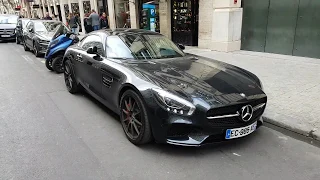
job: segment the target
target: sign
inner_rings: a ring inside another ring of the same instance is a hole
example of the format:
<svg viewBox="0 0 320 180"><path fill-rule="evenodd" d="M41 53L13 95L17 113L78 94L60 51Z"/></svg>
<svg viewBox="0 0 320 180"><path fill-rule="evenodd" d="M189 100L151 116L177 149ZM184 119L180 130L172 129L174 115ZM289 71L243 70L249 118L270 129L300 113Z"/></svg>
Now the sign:
<svg viewBox="0 0 320 180"><path fill-rule="evenodd" d="M154 17L155 15L155 9L150 9L150 13L151 17Z"/></svg>
<svg viewBox="0 0 320 180"><path fill-rule="evenodd" d="M39 4L35 4L31 7L34 9L39 9L40 7L40 5Z"/></svg>

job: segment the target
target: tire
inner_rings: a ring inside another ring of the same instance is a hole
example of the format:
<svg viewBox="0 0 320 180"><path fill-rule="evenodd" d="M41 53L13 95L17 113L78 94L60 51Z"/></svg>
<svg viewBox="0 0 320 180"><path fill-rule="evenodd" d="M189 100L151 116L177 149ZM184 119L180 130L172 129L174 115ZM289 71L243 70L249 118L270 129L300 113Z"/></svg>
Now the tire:
<svg viewBox="0 0 320 180"><path fill-rule="evenodd" d="M20 42L19 37L16 37L16 44L20 44Z"/></svg>
<svg viewBox="0 0 320 180"><path fill-rule="evenodd" d="M140 145L149 143L153 138L149 121L147 111L145 107L145 104L141 97L134 91L132 90L128 90L123 93L123 94L120 101L120 120L125 134L128 140L132 143L136 145Z"/></svg>
<svg viewBox="0 0 320 180"><path fill-rule="evenodd" d="M41 54L39 52L35 42L33 44L33 51L36 57L40 57Z"/></svg>
<svg viewBox="0 0 320 180"><path fill-rule="evenodd" d="M67 59L64 63L64 78L67 89L71 94L75 94L75 93L79 92L81 87L80 86L76 81L76 80L73 68L71 61L72 60Z"/></svg>
<svg viewBox="0 0 320 180"><path fill-rule="evenodd" d="M52 59L52 68L55 72L59 74L64 72L63 59L63 55L58 55L58 56Z"/></svg>
<svg viewBox="0 0 320 180"><path fill-rule="evenodd" d="M24 42L23 46L24 44L24 49L25 51L29 51L30 50L27 46L25 40Z"/></svg>
<svg viewBox="0 0 320 180"><path fill-rule="evenodd" d="M49 60L45 60L45 64L48 70L49 69L51 71L53 71L52 65L52 61L50 58Z"/></svg>

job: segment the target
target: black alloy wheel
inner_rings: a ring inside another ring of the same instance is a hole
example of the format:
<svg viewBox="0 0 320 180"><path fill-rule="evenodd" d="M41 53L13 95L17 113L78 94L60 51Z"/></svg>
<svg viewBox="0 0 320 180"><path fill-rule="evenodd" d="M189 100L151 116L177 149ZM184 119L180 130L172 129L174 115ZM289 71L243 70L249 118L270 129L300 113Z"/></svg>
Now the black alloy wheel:
<svg viewBox="0 0 320 180"><path fill-rule="evenodd" d="M33 44L33 51L36 57L40 57L40 54L35 42Z"/></svg>
<svg viewBox="0 0 320 180"><path fill-rule="evenodd" d="M49 69L51 71L53 71L52 64L52 60L50 59L47 60L46 58L45 63L45 64L48 70Z"/></svg>
<svg viewBox="0 0 320 180"><path fill-rule="evenodd" d="M27 47L25 40L24 42L23 45L24 46L24 50L27 51L31 50Z"/></svg>
<svg viewBox="0 0 320 180"><path fill-rule="evenodd" d="M151 130L147 114L146 108L144 107L144 103L140 97L135 91L131 90L127 90L122 96L120 103L120 111L121 109L120 117L121 123L124 131L129 141L136 145L145 144L151 141L152 137Z"/></svg>
<svg viewBox="0 0 320 180"><path fill-rule="evenodd" d="M58 55L57 57L53 58L52 63L52 69L57 73L62 73L64 72L63 59L63 55Z"/></svg>
<svg viewBox="0 0 320 180"><path fill-rule="evenodd" d="M64 77L65 83L67 88L70 93L74 94L78 92L79 92L80 86L76 81L75 75L73 69L71 61L68 58L64 63Z"/></svg>

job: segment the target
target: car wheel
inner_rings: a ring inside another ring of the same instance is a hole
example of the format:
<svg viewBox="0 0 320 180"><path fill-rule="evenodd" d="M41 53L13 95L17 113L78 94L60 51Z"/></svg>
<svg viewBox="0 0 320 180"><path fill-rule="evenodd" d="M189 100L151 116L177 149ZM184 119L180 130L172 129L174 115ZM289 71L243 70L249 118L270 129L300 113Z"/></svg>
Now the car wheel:
<svg viewBox="0 0 320 180"><path fill-rule="evenodd" d="M52 69L57 73L62 73L64 72L63 59L63 55L58 55L57 57L53 58L52 63Z"/></svg>
<svg viewBox="0 0 320 180"><path fill-rule="evenodd" d="M40 54L37 47L35 41L33 44L33 51L36 57L40 57Z"/></svg>
<svg viewBox="0 0 320 180"><path fill-rule="evenodd" d="M45 64L48 70L49 69L51 71L53 71L52 64L52 60L50 59L46 60L45 59Z"/></svg>
<svg viewBox="0 0 320 180"><path fill-rule="evenodd" d="M75 75L73 69L73 67L70 60L68 58L64 63L64 75L65 83L67 88L70 93L74 94L78 92L79 92L80 86L76 81Z"/></svg>
<svg viewBox="0 0 320 180"><path fill-rule="evenodd" d="M125 91L121 98L120 103L120 120L124 131L129 141L136 145L139 145L148 143L152 140L152 136L151 129L146 109L143 101L141 98L135 91L131 90L126 90L128 91Z"/></svg>
<svg viewBox="0 0 320 180"><path fill-rule="evenodd" d="M29 51L30 50L27 46L25 40L23 45L24 47L25 52L26 51Z"/></svg>

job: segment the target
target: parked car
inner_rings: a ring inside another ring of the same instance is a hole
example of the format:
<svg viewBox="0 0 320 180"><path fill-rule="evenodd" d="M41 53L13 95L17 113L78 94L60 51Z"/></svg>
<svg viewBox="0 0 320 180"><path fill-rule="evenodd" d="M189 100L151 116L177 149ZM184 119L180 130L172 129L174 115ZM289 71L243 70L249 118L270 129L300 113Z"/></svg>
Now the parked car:
<svg viewBox="0 0 320 180"><path fill-rule="evenodd" d="M18 19L18 21L16 27L16 43L19 44L22 42L23 42L23 31L25 28L27 24L30 20L31 19L25 18L22 18Z"/></svg>
<svg viewBox="0 0 320 180"><path fill-rule="evenodd" d="M15 40L16 36L15 31L17 23L18 17L17 15L0 14L0 40L5 41L10 41Z"/></svg>
<svg viewBox="0 0 320 180"><path fill-rule="evenodd" d="M59 21L45 20L30 20L27 25L23 33L23 39L24 49L25 51L32 50L34 53L36 57L38 57L42 55L46 52L48 46L55 32L63 23Z"/></svg>
<svg viewBox="0 0 320 180"><path fill-rule="evenodd" d="M260 81L255 75L243 69L222 62L186 54L182 51L183 45L177 46L163 35L151 31L130 29L130 30L117 29L113 30L102 30L93 32L85 36L79 43L68 48L64 57L64 78L67 89L71 93L76 93L83 88L91 95L113 111L120 115L120 120L127 139L135 144L146 144L154 138L156 142L187 146L198 146L219 141L226 141L248 135L255 131L263 122L261 118L266 106L267 98Z"/></svg>

